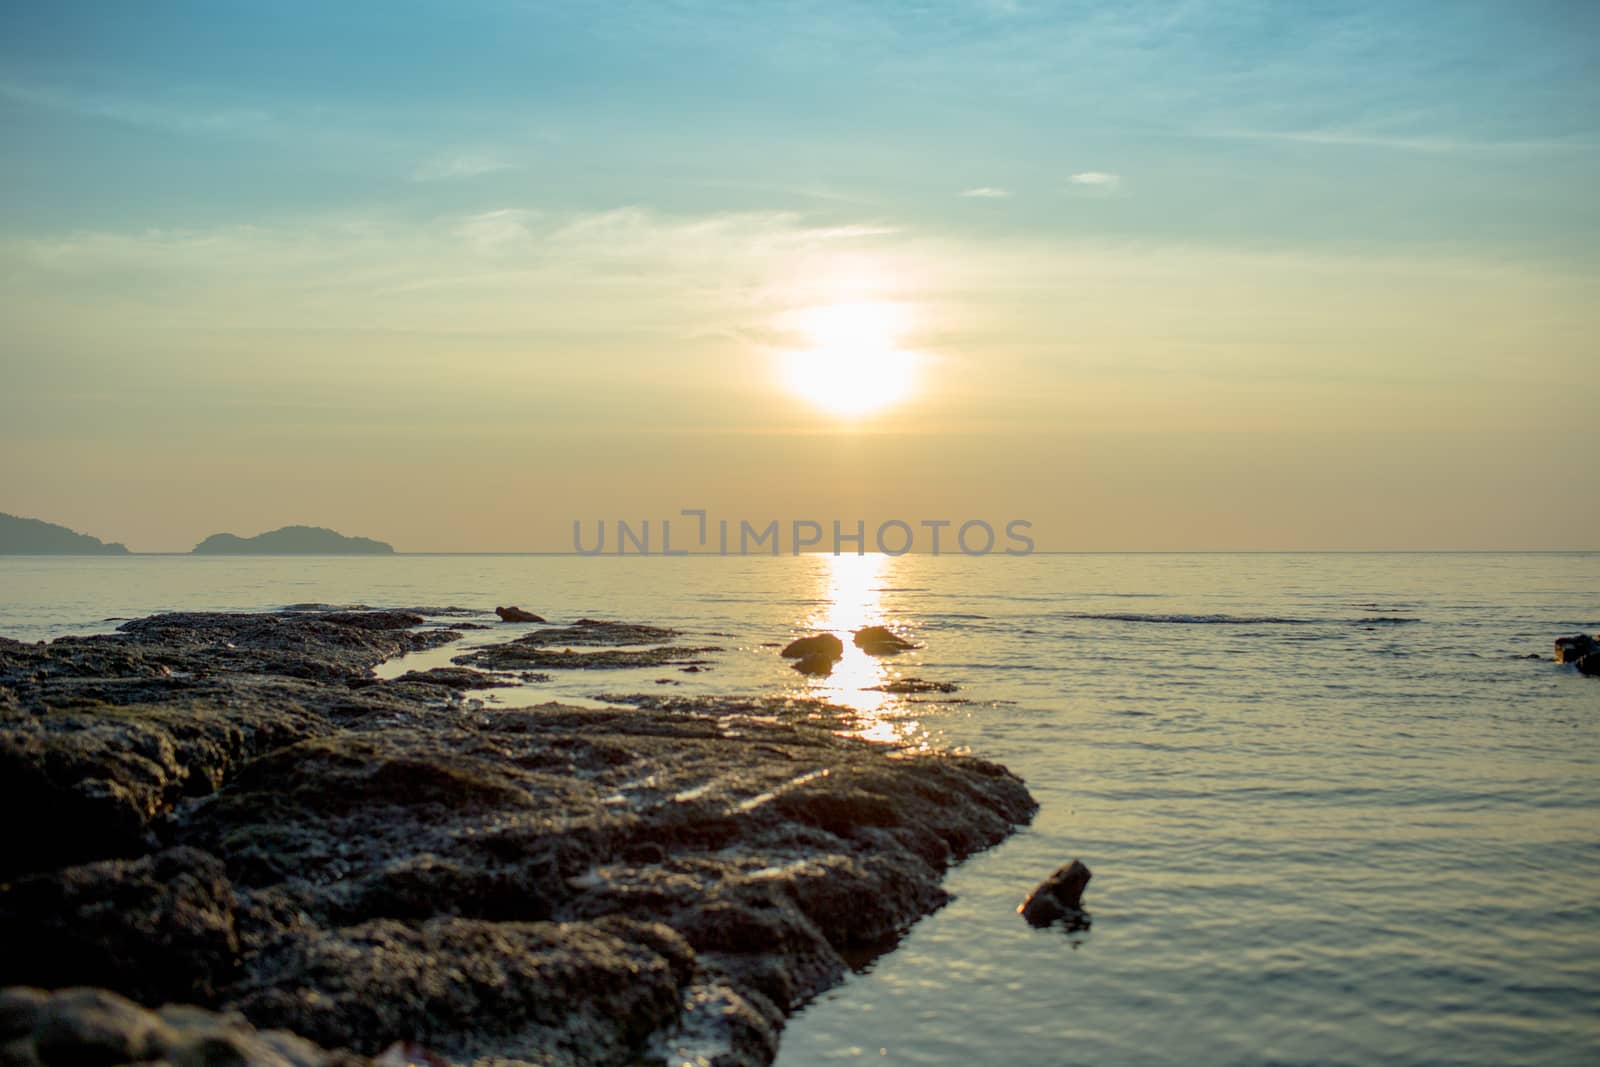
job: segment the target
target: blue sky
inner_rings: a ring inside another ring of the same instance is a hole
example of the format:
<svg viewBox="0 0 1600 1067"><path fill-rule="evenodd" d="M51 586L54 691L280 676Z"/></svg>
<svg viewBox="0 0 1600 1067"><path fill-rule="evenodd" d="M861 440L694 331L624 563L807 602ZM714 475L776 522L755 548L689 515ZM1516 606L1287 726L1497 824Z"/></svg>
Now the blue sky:
<svg viewBox="0 0 1600 1067"><path fill-rule="evenodd" d="M23 152L7 153L5 225L16 232L89 225L193 225L361 206L412 214L519 199L573 211L642 202L670 212L782 206L823 214L865 209L952 227L1009 227L1147 238L1289 244L1422 242L1501 247L1521 256L1586 257L1593 249L1600 107L1600 7L1591 3L1123 4L960 2L795 4L467 2L457 3L73 3L9 6L0 38L0 117ZM1129 197L1085 201L1068 179L1084 171L1118 174ZM953 187L1007 189L1007 202L951 202Z"/></svg>
<svg viewBox="0 0 1600 1067"><path fill-rule="evenodd" d="M386 450L414 446L465 478L458 504L539 541L595 507L666 510L720 493L723 507L826 514L874 500L1053 512L1044 547L1561 547L1592 536L1594 511L1525 471L1549 450L1600 448L1589 407L1560 381L1593 368L1600 139L1600 3L1055 3L996 0L848 3L214 2L12 4L0 12L0 301L10 390L0 397L0 445L29 459L0 484L14 511L87 526L137 547L182 547L215 530L314 520L419 548L531 547L522 541L483 544L401 508L408 477ZM781 368L814 312L861 305L901 320L923 371L895 409L845 425L783 393ZM822 441L836 458L840 493L774 500L769 475ZM926 460L920 489L859 474L847 444L871 432ZM582 454L571 470L520 473L515 459L566 450ZM486 496L519 478L547 508ZM1285 497L1309 463L1326 482L1305 499ZM707 449L705 434L746 435L736 459ZM1376 469L1392 455L1410 456L1404 476Z"/></svg>

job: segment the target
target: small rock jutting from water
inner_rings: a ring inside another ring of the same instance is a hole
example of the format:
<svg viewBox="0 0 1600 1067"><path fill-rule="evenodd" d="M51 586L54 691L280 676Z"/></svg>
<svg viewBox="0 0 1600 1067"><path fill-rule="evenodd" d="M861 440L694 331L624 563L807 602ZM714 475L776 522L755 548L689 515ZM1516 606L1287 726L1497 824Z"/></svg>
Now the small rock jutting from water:
<svg viewBox="0 0 1600 1067"><path fill-rule="evenodd" d="M824 676L831 675L837 659L824 652L813 652L798 659L793 665L793 669L803 674L815 676Z"/></svg>
<svg viewBox="0 0 1600 1067"><path fill-rule="evenodd" d="M844 646L841 640L833 634L824 633L794 640L781 650L780 655L785 658L801 659L815 655L825 655L831 660L842 658Z"/></svg>
<svg viewBox="0 0 1600 1067"><path fill-rule="evenodd" d="M856 631L853 639L856 646L871 655L888 655L918 648L919 646L898 636L884 626L869 626Z"/></svg>
<svg viewBox="0 0 1600 1067"><path fill-rule="evenodd" d="M1582 674L1589 676L1600 676L1600 639L1584 634L1579 634L1574 636L1557 638L1554 643L1554 661L1559 664L1571 664Z"/></svg>
<svg viewBox="0 0 1600 1067"><path fill-rule="evenodd" d="M495 612L503 622L514 623L545 623L545 619L535 614L526 611L517 606L513 605L505 607L497 606Z"/></svg>
<svg viewBox="0 0 1600 1067"><path fill-rule="evenodd" d="M1063 919L1079 922L1084 918L1081 905L1082 895L1092 876L1088 867L1079 860L1075 859L1070 863L1060 868L1037 886L1017 910L1032 926L1043 927Z"/></svg>
<svg viewBox="0 0 1600 1067"><path fill-rule="evenodd" d="M881 685L866 687L866 691L872 691L903 695L927 693L955 693L959 687L953 683L927 680L915 677L905 677Z"/></svg>
<svg viewBox="0 0 1600 1067"><path fill-rule="evenodd" d="M517 681L466 668L452 667L438 667L423 671L410 671L393 680L395 684L415 684L435 686L456 690L492 688L521 684Z"/></svg>
<svg viewBox="0 0 1600 1067"><path fill-rule="evenodd" d="M1579 634L1574 636L1557 638L1554 643L1554 658L1557 663L1576 663L1579 659L1600 649L1600 645L1591 635Z"/></svg>
<svg viewBox="0 0 1600 1067"><path fill-rule="evenodd" d="M719 646L694 646L666 645L648 648L636 646L677 636L677 630L632 623L582 619L573 624L531 631L503 644L478 648L453 658L456 664L503 671L518 669L619 669L703 665L700 654L723 651Z"/></svg>

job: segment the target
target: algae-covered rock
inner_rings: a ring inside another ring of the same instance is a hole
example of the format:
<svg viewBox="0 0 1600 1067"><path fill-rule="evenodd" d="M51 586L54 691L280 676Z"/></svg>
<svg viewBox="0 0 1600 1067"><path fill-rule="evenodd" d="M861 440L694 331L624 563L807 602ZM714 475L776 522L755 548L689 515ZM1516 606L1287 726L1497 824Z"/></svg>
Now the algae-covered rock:
<svg viewBox="0 0 1600 1067"><path fill-rule="evenodd" d="M172 848L135 860L104 861L31 876L0 887L0 942L8 947L0 959L0 984L26 983L53 987L93 985L115 988L143 1002L190 1001L210 1003L235 974L240 948L235 928L235 897L220 860L194 848Z"/></svg>
<svg viewBox="0 0 1600 1067"><path fill-rule="evenodd" d="M629 707L470 708L453 690L497 678L453 666L378 684L374 664L449 639L419 626L423 613L317 609L264 615L184 614L136 620L114 636L29 645L0 641L0 790L18 819L0 873L0 981L23 987L96 986L70 995L13 989L0 996L0 1047L17 1062L354 1063L410 1045L455 1059L568 1065L656 1063L683 1048L730 1065L770 1063L784 1015L839 980L850 960L882 950L946 898L939 881L951 862L1000 840L1035 810L1024 785L1000 767L967 757L904 754L842 735L861 725L851 709L791 698L617 697ZM649 644L677 636L664 628L581 620L548 645L545 632L485 649L521 669L535 656L675 658L704 650Z"/></svg>

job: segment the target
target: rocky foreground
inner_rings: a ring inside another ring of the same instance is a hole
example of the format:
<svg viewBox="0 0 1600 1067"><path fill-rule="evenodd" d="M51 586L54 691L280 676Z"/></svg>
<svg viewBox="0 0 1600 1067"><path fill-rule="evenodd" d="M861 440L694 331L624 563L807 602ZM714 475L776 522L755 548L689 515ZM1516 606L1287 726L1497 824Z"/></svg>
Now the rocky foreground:
<svg viewBox="0 0 1600 1067"><path fill-rule="evenodd" d="M489 711L461 693L502 679L461 665L379 682L371 668L391 656L454 641L460 634L406 611L306 611L251 615L175 614L128 622L120 634L31 645L0 639L0 799L7 817L0 877L0 1064L322 1064L477 1062L496 1064L767 1064L785 1016L946 900L939 879L952 862L1002 839L1036 809L1020 780L977 758L907 754L839 735L852 724L849 710L809 701L692 699L596 710L555 704ZM536 637L472 663L515 670L563 668L608 637L582 622L555 646ZM715 650L680 647L643 658L646 664ZM644 630L619 626L612 636L634 641Z"/></svg>

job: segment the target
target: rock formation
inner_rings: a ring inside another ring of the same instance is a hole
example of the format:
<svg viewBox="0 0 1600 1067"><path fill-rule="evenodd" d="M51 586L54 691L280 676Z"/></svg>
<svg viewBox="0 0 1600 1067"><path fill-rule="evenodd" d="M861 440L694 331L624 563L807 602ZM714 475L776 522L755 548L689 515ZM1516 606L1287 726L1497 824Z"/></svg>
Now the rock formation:
<svg viewBox="0 0 1600 1067"><path fill-rule="evenodd" d="M1092 876L1090 870L1081 861L1074 859L1040 883L1016 910L1033 926L1046 926L1065 919L1075 925L1087 925L1081 915L1082 895Z"/></svg>
<svg viewBox="0 0 1600 1067"><path fill-rule="evenodd" d="M483 680L457 667L380 682L371 668L389 657L455 640L455 630L424 628L418 612L305 611L264 614L174 614L127 622L119 634L28 645L0 639L0 801L16 813L0 868L0 986L0 1047L23 1062L273 1062L353 1065L411 1043L453 1060L622 1065L705 1054L728 1066L770 1063L784 1015L846 974L845 960L888 948L908 924L946 901L940 877L950 864L1005 837L1036 808L1022 783L999 766L969 757L903 754L845 736L855 713L820 702L722 698L632 699L633 707L476 708L453 690ZM670 631L584 621L558 641L615 642ZM522 653L562 651L513 641Z"/></svg>
<svg viewBox="0 0 1600 1067"><path fill-rule="evenodd" d="M868 626L855 632L853 642L856 646L871 655L889 655L917 648L915 644L900 637L883 626Z"/></svg>
<svg viewBox="0 0 1600 1067"><path fill-rule="evenodd" d="M843 642L833 634L824 633L794 640L781 650L780 655L785 658L802 658L812 655L824 655L833 660L843 657Z"/></svg>

